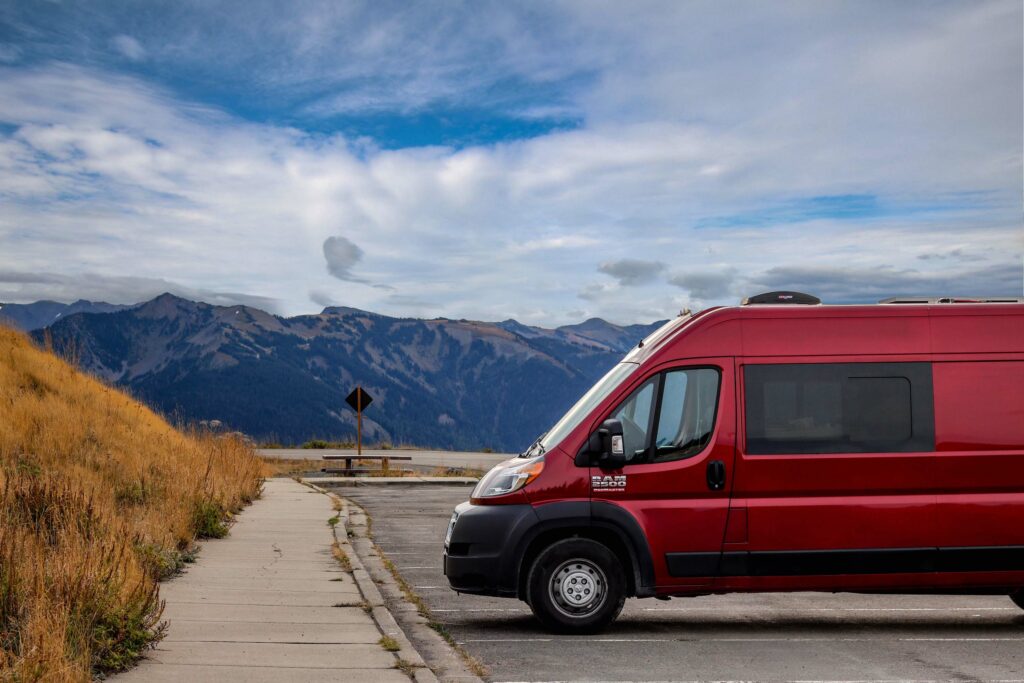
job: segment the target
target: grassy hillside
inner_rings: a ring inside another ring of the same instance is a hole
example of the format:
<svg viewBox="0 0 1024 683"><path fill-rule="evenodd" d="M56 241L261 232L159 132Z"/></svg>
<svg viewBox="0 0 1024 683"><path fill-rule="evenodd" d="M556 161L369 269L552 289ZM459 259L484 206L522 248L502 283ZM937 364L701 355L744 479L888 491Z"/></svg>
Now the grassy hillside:
<svg viewBox="0 0 1024 683"><path fill-rule="evenodd" d="M124 669L162 635L157 581L175 572L188 557L197 537L224 535L229 516L258 495L262 465L248 446L236 440L178 432L156 414L124 394L82 374L55 356L37 349L21 334L0 326L0 679L22 681L45 680L87 681L97 672Z"/></svg>

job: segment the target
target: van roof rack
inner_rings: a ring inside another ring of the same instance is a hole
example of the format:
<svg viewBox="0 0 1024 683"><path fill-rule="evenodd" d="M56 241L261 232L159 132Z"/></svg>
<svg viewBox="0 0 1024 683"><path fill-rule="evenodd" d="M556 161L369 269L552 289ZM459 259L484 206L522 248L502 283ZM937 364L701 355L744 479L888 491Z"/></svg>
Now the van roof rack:
<svg viewBox="0 0 1024 683"><path fill-rule="evenodd" d="M880 304L955 304L978 303L1024 303L1024 297L891 297L877 302Z"/></svg>
<svg viewBox="0 0 1024 683"><path fill-rule="evenodd" d="M820 299L814 296L804 293L792 291L774 291L759 294L743 299L741 305L771 304L778 305L817 305L821 303Z"/></svg>

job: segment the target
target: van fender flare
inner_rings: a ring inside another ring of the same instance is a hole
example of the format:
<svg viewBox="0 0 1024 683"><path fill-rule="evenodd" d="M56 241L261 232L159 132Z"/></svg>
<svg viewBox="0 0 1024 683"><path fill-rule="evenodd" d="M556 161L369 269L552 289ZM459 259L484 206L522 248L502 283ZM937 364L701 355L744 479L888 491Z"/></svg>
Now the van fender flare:
<svg viewBox="0 0 1024 683"><path fill-rule="evenodd" d="M568 501L539 505L535 510L539 521L518 542L515 555L518 559L518 565L515 569L516 584L521 583L522 573L528 569L524 565L527 549L541 535L554 530L597 528L612 532L628 551L637 597L649 597L655 594L654 566L648 542L637 520L625 509L608 503L584 501Z"/></svg>
<svg viewBox="0 0 1024 683"><path fill-rule="evenodd" d="M654 564L648 540L640 524L630 512L621 506L594 500L591 504L591 513L595 525L609 528L617 532L633 555L636 592L636 597L649 597L655 594L655 577Z"/></svg>

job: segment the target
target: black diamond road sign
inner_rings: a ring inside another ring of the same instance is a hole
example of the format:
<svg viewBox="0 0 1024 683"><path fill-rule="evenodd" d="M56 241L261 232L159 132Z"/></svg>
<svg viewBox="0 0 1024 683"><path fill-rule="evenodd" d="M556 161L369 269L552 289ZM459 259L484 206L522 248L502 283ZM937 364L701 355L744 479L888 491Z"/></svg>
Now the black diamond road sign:
<svg viewBox="0 0 1024 683"><path fill-rule="evenodd" d="M372 403L373 399L368 392L360 387L356 387L345 399L348 405L354 410L365 409ZM359 396L360 392L361 394L361 402Z"/></svg>

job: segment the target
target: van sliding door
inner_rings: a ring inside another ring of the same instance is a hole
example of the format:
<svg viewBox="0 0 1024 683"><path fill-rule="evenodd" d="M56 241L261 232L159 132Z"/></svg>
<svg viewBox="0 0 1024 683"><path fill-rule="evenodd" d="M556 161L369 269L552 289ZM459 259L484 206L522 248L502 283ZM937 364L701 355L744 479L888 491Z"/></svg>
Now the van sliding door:
<svg viewBox="0 0 1024 683"><path fill-rule="evenodd" d="M748 543L729 543L723 558L723 583L767 587L871 587L877 574L900 574L916 585L912 575L931 572L936 540L934 480L934 420L930 363L778 363L756 359L742 360L743 435L733 503L748 510Z"/></svg>
<svg viewBox="0 0 1024 683"><path fill-rule="evenodd" d="M934 362L937 457L935 471L938 494L938 521L940 536L940 571L959 573L953 580L965 582L972 580L965 574L973 572L1024 572L1024 360L951 361Z"/></svg>

